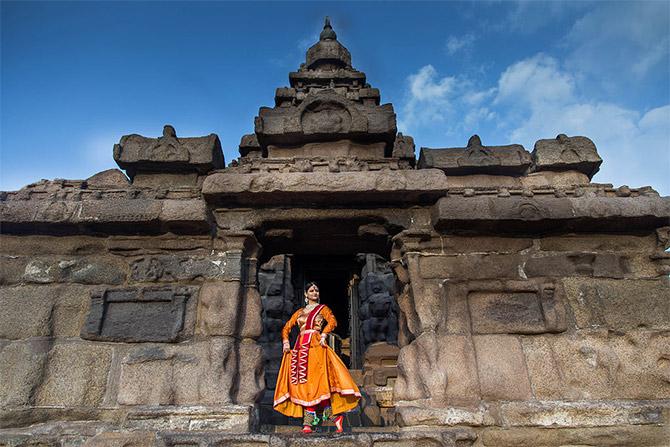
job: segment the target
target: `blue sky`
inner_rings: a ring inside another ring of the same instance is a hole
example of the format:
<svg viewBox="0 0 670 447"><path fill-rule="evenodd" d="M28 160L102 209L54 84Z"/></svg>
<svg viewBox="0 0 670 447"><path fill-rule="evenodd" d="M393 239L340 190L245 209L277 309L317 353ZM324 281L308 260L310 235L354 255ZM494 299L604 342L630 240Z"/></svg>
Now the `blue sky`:
<svg viewBox="0 0 670 447"><path fill-rule="evenodd" d="M260 106L273 106L274 88L288 85L288 72L298 68L308 47L317 40L325 15L329 15L340 41L351 50L354 67L367 73L369 83L381 90L383 102L394 103L400 130L415 137L417 147L463 147L471 134L479 133L485 145L519 143L531 151L536 140L555 137L559 132L593 138L604 162L594 181L635 187L649 185L670 196L670 1L603 2L521 2L517 1L352 3L300 2L59 2L1 1L1 89L0 190L13 190L42 178L82 179L114 166L111 147L126 133L159 136L165 123L173 124L180 136L220 135L227 163L236 158L240 136L253 130L253 120Z"/></svg>

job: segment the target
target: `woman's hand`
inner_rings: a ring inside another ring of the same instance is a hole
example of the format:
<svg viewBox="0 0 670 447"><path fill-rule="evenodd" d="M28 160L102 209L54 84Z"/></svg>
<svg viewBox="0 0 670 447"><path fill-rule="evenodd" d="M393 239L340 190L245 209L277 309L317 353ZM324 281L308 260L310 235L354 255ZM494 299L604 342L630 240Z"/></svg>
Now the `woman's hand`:
<svg viewBox="0 0 670 447"><path fill-rule="evenodd" d="M322 334L320 340L320 342L321 346L325 347L328 346L326 340L327 335L326 334Z"/></svg>
<svg viewBox="0 0 670 447"><path fill-rule="evenodd" d="M288 340L284 340L283 343L283 353L286 353L290 351L290 345Z"/></svg>

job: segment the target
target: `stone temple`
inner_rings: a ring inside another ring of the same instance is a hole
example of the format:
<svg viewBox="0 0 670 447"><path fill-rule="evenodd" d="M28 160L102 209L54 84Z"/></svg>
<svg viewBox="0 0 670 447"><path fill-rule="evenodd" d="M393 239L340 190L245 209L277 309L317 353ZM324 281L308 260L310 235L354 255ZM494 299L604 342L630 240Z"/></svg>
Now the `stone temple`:
<svg viewBox="0 0 670 447"><path fill-rule="evenodd" d="M307 51L305 63L289 75L289 86L276 89L274 107L260 107L253 133L241 137L239 159L226 166L217 135L186 137L167 124L158 138L126 134L112 150L121 170L104 171L84 180L41 181L0 195L0 446L294 446L298 445L397 446L666 446L670 444L670 200L649 187L633 188L590 182L602 162L592 141L583 136L543 135L530 152L520 145L493 146L474 135L463 147L421 148L417 155L412 137L398 133L394 109L353 65L351 56L327 21L317 43ZM306 437L270 406L281 354L280 328L302 301L302 285L311 280L319 281L323 302L334 310L340 325L331 341L365 394L358 409L346 416L350 432L336 436L327 430Z"/></svg>

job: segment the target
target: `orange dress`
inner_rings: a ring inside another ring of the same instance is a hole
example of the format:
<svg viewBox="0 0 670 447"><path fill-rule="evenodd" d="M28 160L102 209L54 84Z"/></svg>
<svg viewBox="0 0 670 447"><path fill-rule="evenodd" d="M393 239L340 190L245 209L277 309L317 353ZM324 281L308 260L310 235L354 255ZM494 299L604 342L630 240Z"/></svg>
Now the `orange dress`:
<svg viewBox="0 0 670 447"><path fill-rule="evenodd" d="M276 410L289 417L303 417L303 407L317 405L325 400L330 399L333 414L343 413L356 407L361 395L348 370L335 352L329 347L320 345L321 334L327 334L335 328L337 323L332 311L324 305L319 305L315 310L300 309L294 313L282 330L282 340L287 341L291 329L295 324L299 324L300 332L294 349L284 353L278 376L273 405ZM325 321L327 326L321 330Z"/></svg>

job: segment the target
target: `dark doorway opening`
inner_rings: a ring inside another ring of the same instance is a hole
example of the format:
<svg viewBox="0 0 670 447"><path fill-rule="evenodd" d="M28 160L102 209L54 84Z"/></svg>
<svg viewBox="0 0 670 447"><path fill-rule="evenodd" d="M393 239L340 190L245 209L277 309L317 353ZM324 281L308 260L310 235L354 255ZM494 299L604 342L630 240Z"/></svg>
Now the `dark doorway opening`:
<svg viewBox="0 0 670 447"><path fill-rule="evenodd" d="M333 332L338 340L340 354L343 361L347 366L351 367L352 324L352 318L356 319L357 315L352 315L352 306L350 292L351 282L361 270L355 256L293 256L294 266L293 286L301 300L304 296L304 286L309 282L317 282L320 292L320 302L328 306L333 312L338 323L337 327Z"/></svg>

